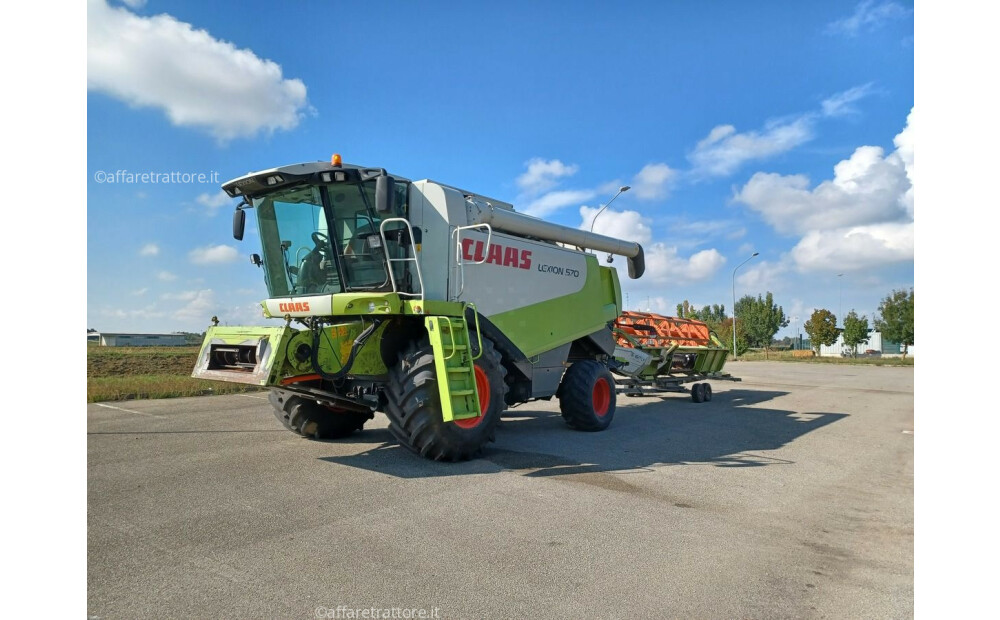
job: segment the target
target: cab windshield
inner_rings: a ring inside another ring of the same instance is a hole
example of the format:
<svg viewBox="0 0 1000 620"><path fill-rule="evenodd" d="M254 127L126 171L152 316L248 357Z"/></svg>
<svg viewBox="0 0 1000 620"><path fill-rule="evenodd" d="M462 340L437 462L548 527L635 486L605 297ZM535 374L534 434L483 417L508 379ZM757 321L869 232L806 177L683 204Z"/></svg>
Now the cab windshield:
<svg viewBox="0 0 1000 620"><path fill-rule="evenodd" d="M381 220L374 213L375 180L356 183L341 183L324 186L300 186L284 189L254 201L262 245L266 282L271 297L325 294L353 291L392 291L387 269L386 253L379 230ZM406 214L406 183L397 183L395 201L398 217ZM397 259L405 249L392 244L388 251Z"/></svg>

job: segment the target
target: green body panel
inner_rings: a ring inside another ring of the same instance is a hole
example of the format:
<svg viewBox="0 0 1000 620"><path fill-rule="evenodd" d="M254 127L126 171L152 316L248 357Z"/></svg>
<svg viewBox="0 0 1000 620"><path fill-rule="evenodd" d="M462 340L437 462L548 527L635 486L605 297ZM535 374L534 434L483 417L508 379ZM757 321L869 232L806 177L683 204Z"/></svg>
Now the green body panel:
<svg viewBox="0 0 1000 620"><path fill-rule="evenodd" d="M728 350L718 339L714 333L710 333L712 346L679 346L675 343L668 347L655 347L645 346L641 344L629 334L616 330L616 336L623 337L629 342L629 346L653 357L649 363L638 371L633 373L626 373L642 379L650 380L657 376L671 374L670 362L674 355L693 354L697 355L692 371L707 374L721 371L727 359Z"/></svg>
<svg viewBox="0 0 1000 620"><path fill-rule="evenodd" d="M462 419L478 417L480 413L480 404L477 391L472 350L468 327L464 318L452 318L441 316L427 316L425 320L425 325L434 354L435 368L442 411L442 419L446 422Z"/></svg>
<svg viewBox="0 0 1000 620"><path fill-rule="evenodd" d="M288 326L275 327L253 326L227 327L214 326L208 329L192 376L198 378L271 386L281 385L284 379L315 374L310 356L296 355L302 345L313 347L313 337L311 331L294 329ZM359 321L349 321L325 327L320 337L317 359L321 368L331 374L341 370L348 358L354 340L367 325ZM372 335L358 352L350 370L350 375L382 377L388 373L380 352L380 340L387 324L382 324ZM232 346L251 347L255 352L256 365L252 369L212 368L211 349L221 347Z"/></svg>
<svg viewBox="0 0 1000 620"><path fill-rule="evenodd" d="M461 316L466 304L460 302L429 300L402 299L397 293L339 293L325 296L321 295L309 297L325 300L330 299L333 316L349 316L410 315L434 315ZM274 315L269 312L266 303L262 302L263 313L266 318L281 318L282 314Z"/></svg>
<svg viewBox="0 0 1000 620"><path fill-rule="evenodd" d="M278 374L283 367L287 344L296 331L287 326L275 327L226 327L214 326L208 328L192 376L198 378L210 379L261 385L269 385L278 379ZM210 349L214 346L228 346L255 347L256 366L251 370L241 371L214 369L210 367Z"/></svg>
<svg viewBox="0 0 1000 620"><path fill-rule="evenodd" d="M587 255L587 276L583 288L576 293L490 316L490 321L498 328L529 358L598 331L621 314L621 291L616 269L600 266L595 256Z"/></svg>

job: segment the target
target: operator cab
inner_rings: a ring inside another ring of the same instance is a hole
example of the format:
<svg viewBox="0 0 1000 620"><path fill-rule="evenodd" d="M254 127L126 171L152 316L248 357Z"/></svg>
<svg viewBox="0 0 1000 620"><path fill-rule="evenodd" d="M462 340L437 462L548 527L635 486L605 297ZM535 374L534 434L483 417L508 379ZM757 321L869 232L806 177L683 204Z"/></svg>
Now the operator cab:
<svg viewBox="0 0 1000 620"><path fill-rule="evenodd" d="M383 240L382 221L392 218L407 218L409 181L388 176L384 170L341 165L336 155L333 163L318 162L283 167L247 175L226 183L223 188L231 196L245 198L234 216L234 237L242 239L244 215L241 210L253 207L257 216L257 229L260 236L266 281L270 297L304 296L357 291L392 292L394 279L400 292L412 292L414 276L409 273L409 262L398 260L410 257L411 246L406 223L401 221L386 222Z"/></svg>

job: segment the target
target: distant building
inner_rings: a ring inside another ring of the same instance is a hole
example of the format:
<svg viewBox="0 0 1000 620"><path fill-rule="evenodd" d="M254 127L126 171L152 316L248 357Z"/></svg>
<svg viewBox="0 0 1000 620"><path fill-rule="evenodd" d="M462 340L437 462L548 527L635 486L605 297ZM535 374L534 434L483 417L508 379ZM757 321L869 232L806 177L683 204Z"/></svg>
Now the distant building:
<svg viewBox="0 0 1000 620"><path fill-rule="evenodd" d="M868 350L877 351L880 355L889 356L901 356L903 348L900 344L883 339L879 331L870 329L867 343L857 344L856 351L858 356L864 355ZM820 356L828 357L851 356L851 347L846 345L843 340L842 332L833 345L820 345ZM907 356L913 356L914 348L911 344L907 351Z"/></svg>
<svg viewBox="0 0 1000 620"><path fill-rule="evenodd" d="M126 333L100 333L100 346L186 346L186 338L184 334L148 334Z"/></svg>

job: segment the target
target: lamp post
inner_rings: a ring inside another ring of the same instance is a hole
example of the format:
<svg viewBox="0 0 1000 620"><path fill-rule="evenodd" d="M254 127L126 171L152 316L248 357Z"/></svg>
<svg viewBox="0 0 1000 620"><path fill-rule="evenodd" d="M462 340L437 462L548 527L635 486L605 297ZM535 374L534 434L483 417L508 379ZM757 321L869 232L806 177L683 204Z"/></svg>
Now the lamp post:
<svg viewBox="0 0 1000 620"><path fill-rule="evenodd" d="M632 188L629 186L621 186L618 191L612 199L602 207L594 217L589 231L593 232L594 225L598 216L620 195L625 192Z"/></svg>
<svg viewBox="0 0 1000 620"><path fill-rule="evenodd" d="M737 327L736 318L736 307L735 284L735 279L737 270L755 257L759 255L759 252L755 252L748 258L735 268L733 272L733 284L732 288L733 296L733 346L734 360L738 360L737 346L736 331Z"/></svg>
<svg viewBox="0 0 1000 620"><path fill-rule="evenodd" d="M838 314L838 318L843 324L842 307L842 278L845 274L841 273L837 274L839 286L839 297Z"/></svg>

